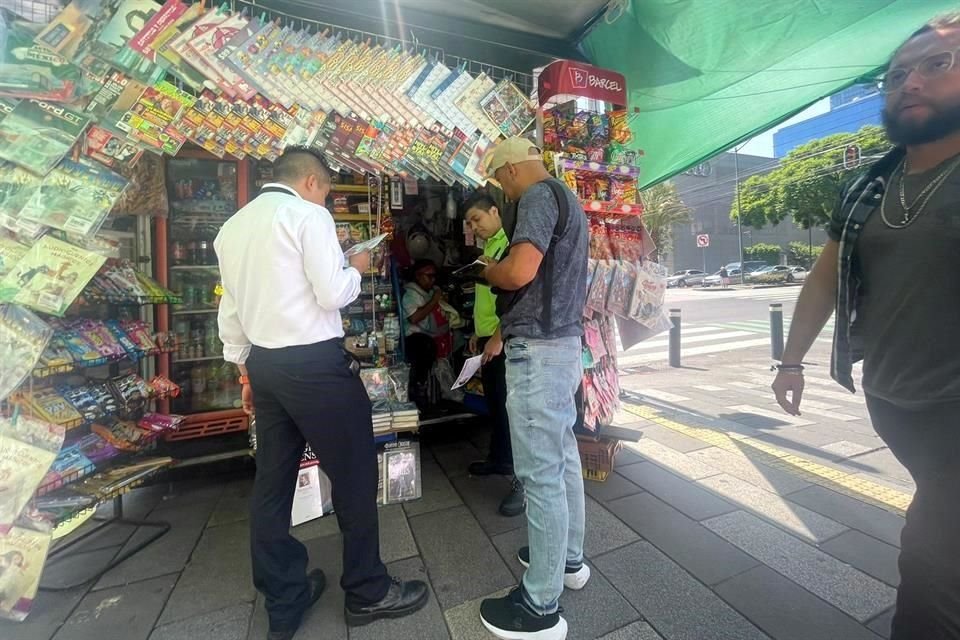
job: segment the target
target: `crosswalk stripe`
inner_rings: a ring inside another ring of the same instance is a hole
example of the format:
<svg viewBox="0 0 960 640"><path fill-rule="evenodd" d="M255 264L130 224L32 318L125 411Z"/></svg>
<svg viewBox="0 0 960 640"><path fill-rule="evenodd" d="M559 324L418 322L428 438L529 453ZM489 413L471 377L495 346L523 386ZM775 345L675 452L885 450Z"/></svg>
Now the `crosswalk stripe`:
<svg viewBox="0 0 960 640"><path fill-rule="evenodd" d="M747 414L756 415L774 420L778 420L798 427L812 425L816 423L800 417L792 416L781 412L777 412L749 405L737 405L725 407L729 410Z"/></svg>
<svg viewBox="0 0 960 640"><path fill-rule="evenodd" d="M765 337L760 339L748 340L707 345L682 349L681 356L683 358L735 350L769 344L769 340ZM628 355L620 359L618 363L620 367L625 367L664 360L668 358L668 352L652 353L640 354L632 356Z"/></svg>
<svg viewBox="0 0 960 640"><path fill-rule="evenodd" d="M808 390L809 395L816 395L817 398L825 398L835 400L840 400L847 403L862 404L862 397L847 392L818 388L814 390ZM762 383L767 379L759 377L755 374L750 374L749 378Z"/></svg>
<svg viewBox="0 0 960 640"><path fill-rule="evenodd" d="M830 405L803 398L801 412L804 414L830 418L842 422L849 422L860 420L860 417L835 411L837 405ZM749 383L735 382L731 382L729 385L738 389L742 392L751 396L760 397L765 398L769 400L774 398L773 394L768 385L762 388L759 384L754 385Z"/></svg>
<svg viewBox="0 0 960 640"><path fill-rule="evenodd" d="M733 331L729 332L707 333L697 335L681 337L681 345L685 344L718 340L723 340L731 338L738 338L746 336L753 335L752 332L742 331ZM669 346L669 338L641 342L624 353L628 354L653 348Z"/></svg>
<svg viewBox="0 0 960 640"><path fill-rule="evenodd" d="M749 382L737 381L729 382L728 385L743 391L757 395L762 395L766 397L772 398L773 396L770 386L772 379L761 382ZM822 402L803 397L803 407L810 407L822 411L834 411L840 407L840 405Z"/></svg>

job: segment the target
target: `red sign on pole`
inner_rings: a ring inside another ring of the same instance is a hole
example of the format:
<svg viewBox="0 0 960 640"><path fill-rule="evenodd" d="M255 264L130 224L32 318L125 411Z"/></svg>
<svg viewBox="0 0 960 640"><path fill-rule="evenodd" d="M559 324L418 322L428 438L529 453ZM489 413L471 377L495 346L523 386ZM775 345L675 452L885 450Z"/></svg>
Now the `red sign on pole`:
<svg viewBox="0 0 960 640"><path fill-rule="evenodd" d="M700 234L696 236L696 243L699 248L704 248L709 247L710 243L710 239L708 234Z"/></svg>
<svg viewBox="0 0 960 640"><path fill-rule="evenodd" d="M538 98L541 105L546 104L551 98L561 95L571 95L611 103L618 106L627 106L626 80L622 74L588 64L569 60L558 60L545 67L540 74L538 81Z"/></svg>

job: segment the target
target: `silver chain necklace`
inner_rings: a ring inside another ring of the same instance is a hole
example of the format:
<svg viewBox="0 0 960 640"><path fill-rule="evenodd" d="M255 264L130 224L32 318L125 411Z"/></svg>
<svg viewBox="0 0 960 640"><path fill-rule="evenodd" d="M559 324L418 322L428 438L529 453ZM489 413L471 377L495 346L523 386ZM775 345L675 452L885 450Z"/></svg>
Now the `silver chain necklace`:
<svg viewBox="0 0 960 640"><path fill-rule="evenodd" d="M887 195L890 190L885 190L881 204L881 218L888 228L895 229L903 229L909 226L922 214L931 198L945 182L950 175L960 164L960 156L948 164L937 176L932 179L911 204L907 204L905 191L904 178L907 170L906 159L902 160L891 176L899 174L899 198L903 213L901 220L897 223L892 223L888 218L886 212Z"/></svg>

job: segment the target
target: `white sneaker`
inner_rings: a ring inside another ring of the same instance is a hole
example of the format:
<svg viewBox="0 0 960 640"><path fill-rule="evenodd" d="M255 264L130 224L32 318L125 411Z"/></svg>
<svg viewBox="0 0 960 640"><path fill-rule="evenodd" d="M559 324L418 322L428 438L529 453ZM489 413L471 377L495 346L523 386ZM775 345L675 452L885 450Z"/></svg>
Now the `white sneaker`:
<svg viewBox="0 0 960 640"><path fill-rule="evenodd" d="M569 589L577 591L582 590L588 582L591 575L590 567L586 563L582 563L579 568L566 567L564 577L564 586ZM524 546L518 552L518 561L527 569L530 564L530 552L529 547Z"/></svg>

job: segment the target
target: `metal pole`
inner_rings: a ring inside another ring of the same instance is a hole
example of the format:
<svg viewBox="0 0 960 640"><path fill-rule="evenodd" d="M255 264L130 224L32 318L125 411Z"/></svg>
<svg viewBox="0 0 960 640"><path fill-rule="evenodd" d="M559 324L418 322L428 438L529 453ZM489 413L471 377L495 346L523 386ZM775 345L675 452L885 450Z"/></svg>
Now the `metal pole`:
<svg viewBox="0 0 960 640"><path fill-rule="evenodd" d="M740 267L740 284L743 285L745 281L744 255L742 225L742 214L741 201L740 178L738 154L739 148L734 146L735 174L735 183L737 206L737 218L738 240Z"/></svg>
<svg viewBox="0 0 960 640"><path fill-rule="evenodd" d="M670 309L669 314L672 325L669 335L669 363L671 367L677 368L681 367L681 309Z"/></svg>
<svg viewBox="0 0 960 640"><path fill-rule="evenodd" d="M773 303L769 305L770 322L771 350L772 358L778 361L782 358L784 347L783 317L782 304L778 303Z"/></svg>
<svg viewBox="0 0 960 640"><path fill-rule="evenodd" d="M706 248L702 247L703 269L703 271L706 275L707 271L706 250Z"/></svg>

